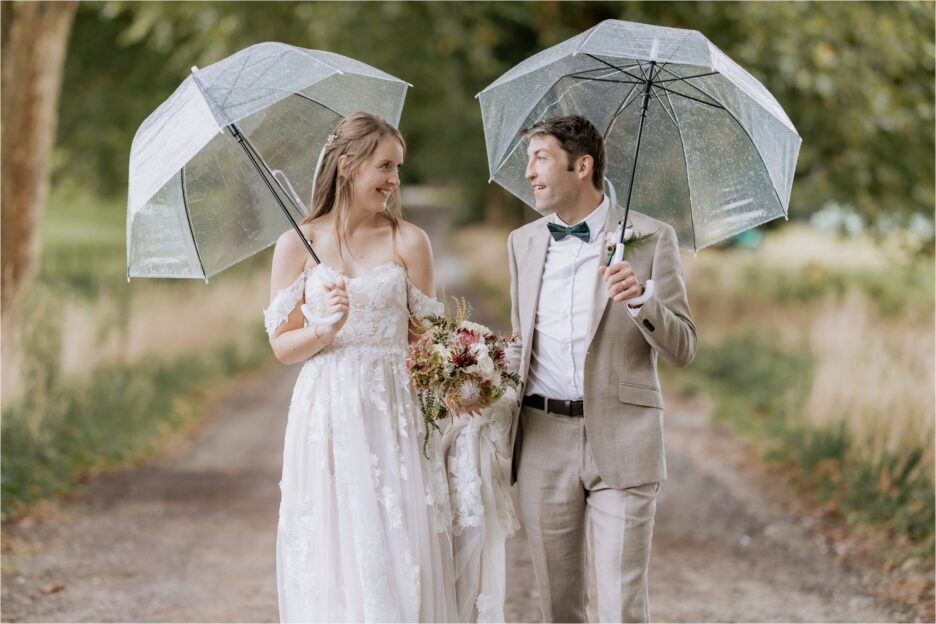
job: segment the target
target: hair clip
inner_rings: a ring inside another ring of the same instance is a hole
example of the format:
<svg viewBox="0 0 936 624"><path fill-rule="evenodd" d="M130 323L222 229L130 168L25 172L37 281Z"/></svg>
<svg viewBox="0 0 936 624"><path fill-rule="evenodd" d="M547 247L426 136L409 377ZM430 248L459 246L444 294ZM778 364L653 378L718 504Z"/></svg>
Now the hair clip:
<svg viewBox="0 0 936 624"><path fill-rule="evenodd" d="M326 142L326 146L331 144L340 137L340 132L336 130L334 133L328 135Z"/></svg>

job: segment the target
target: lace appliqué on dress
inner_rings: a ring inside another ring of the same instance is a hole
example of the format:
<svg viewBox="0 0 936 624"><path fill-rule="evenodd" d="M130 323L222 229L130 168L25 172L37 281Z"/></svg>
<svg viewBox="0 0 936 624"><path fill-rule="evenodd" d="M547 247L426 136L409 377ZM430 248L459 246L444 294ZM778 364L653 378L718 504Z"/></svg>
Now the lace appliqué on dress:
<svg viewBox="0 0 936 624"><path fill-rule="evenodd" d="M428 297L415 286L407 280L407 301L410 314L420 318L434 314L440 314L444 312L444 304L440 301L434 298Z"/></svg>
<svg viewBox="0 0 936 624"><path fill-rule="evenodd" d="M277 328L288 319L289 314L293 311L303 295L306 275L304 271L288 286L278 291L267 308L263 309L265 327L269 337L272 338Z"/></svg>

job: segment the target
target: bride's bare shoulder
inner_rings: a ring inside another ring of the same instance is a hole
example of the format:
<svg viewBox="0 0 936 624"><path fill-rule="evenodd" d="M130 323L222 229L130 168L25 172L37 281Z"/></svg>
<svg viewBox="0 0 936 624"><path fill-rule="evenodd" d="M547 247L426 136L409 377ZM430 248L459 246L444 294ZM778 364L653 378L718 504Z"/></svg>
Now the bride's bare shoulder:
<svg viewBox="0 0 936 624"><path fill-rule="evenodd" d="M399 252L409 262L432 262L432 254L431 243L429 237L425 231L416 225L406 221L399 220Z"/></svg>
<svg viewBox="0 0 936 624"><path fill-rule="evenodd" d="M292 227L278 237L274 248L271 272L271 293L275 293L279 290L291 284L306 267L307 259L309 255L297 232ZM299 226L306 238L312 238L312 230L307 224L303 224Z"/></svg>
<svg viewBox="0 0 936 624"><path fill-rule="evenodd" d="M399 227L397 253L403 258L407 271L407 277L418 289L429 296L434 296L434 274L433 257L430 239L424 230L413 224L400 220Z"/></svg>

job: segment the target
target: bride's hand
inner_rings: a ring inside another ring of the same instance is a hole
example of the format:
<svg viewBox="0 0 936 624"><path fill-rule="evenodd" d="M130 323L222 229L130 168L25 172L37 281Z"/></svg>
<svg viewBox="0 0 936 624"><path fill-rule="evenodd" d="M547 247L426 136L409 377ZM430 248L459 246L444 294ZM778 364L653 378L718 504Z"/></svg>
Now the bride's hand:
<svg viewBox="0 0 936 624"><path fill-rule="evenodd" d="M331 338L335 336L347 321L349 309L349 301L346 286L342 280L335 283L327 283L324 285L325 289L325 304L324 317L329 317L335 314L340 314L340 318L333 324L322 326L318 333L325 335Z"/></svg>

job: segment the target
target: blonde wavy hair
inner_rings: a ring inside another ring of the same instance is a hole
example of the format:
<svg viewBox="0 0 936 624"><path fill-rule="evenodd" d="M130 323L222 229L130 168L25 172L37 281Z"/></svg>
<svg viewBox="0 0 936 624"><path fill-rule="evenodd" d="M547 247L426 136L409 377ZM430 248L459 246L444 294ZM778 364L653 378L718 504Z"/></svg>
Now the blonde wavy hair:
<svg viewBox="0 0 936 624"><path fill-rule="evenodd" d="M373 154L381 140L388 135L394 137L406 151L406 144L400 132L382 117L358 111L342 119L336 127L324 149L313 192L310 214L301 223L308 223L336 210L336 230L339 256L344 270L343 246L347 246L348 230L348 214L352 200L352 184L358 167ZM401 219L400 195L398 187L388 200L387 207L382 214L391 224L394 255L398 257L396 250L396 237ZM347 156L346 174L339 173L339 158Z"/></svg>

